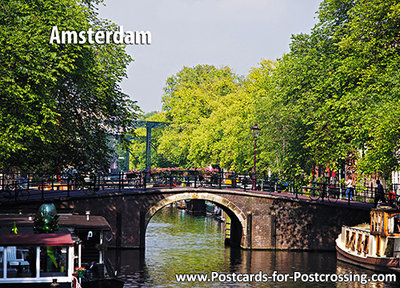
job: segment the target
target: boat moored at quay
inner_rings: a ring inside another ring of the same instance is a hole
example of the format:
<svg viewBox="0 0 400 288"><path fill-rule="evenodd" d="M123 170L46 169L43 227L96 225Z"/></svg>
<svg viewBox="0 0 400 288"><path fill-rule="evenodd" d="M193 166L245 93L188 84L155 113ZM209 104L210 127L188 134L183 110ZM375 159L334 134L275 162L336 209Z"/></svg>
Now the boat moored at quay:
<svg viewBox="0 0 400 288"><path fill-rule="evenodd" d="M399 261L400 255L400 211L384 205L383 207L372 209L370 223L366 223L355 226L343 226L341 233L336 240L337 259L342 261L372 270L383 272L393 272L400 273L400 265Z"/></svg>
<svg viewBox="0 0 400 288"><path fill-rule="evenodd" d="M0 238L0 287L71 287L73 279L74 265L74 242L70 234L58 233L52 233L50 234L18 234L2 235Z"/></svg>
<svg viewBox="0 0 400 288"><path fill-rule="evenodd" d="M110 225L103 217L88 214L84 215L68 214L57 214L53 204L42 204L35 216L31 214L0 214L0 287L10 288L14 287L23 288L33 287L37 288L48 287L89 288L93 287L106 288L120 288L125 283L115 277L115 272L109 260L104 258L104 251L106 243L104 243L105 233L110 234ZM45 227L58 227L46 233L41 232Z"/></svg>

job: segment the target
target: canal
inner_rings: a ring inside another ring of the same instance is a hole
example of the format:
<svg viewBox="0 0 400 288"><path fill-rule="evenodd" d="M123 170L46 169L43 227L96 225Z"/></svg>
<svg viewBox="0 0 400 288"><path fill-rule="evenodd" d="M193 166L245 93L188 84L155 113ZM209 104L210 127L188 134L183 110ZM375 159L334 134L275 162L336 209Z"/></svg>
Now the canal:
<svg viewBox="0 0 400 288"><path fill-rule="evenodd" d="M400 287L394 282L369 282L366 286L359 282L306 282L290 280L279 282L278 278L293 276L296 272L300 272L303 279L310 279L314 273L336 275L342 274L348 277L372 277L372 271L363 269L337 261L335 252L304 252L282 251L248 251L224 247L224 235L223 224L211 217L197 216L192 216L185 211L170 207L165 207L154 216L148 226L146 234L146 251L132 250L108 250L108 256L117 268L120 276L125 282L125 288L140 287L281 287ZM175 274L190 273L188 274L200 273L212 276L214 271L220 273L217 280L208 282L178 282ZM229 274L233 277L247 277L253 273L257 280L261 276L260 272L269 274L270 278L268 282L237 282L222 282ZM276 270L275 282L270 279Z"/></svg>

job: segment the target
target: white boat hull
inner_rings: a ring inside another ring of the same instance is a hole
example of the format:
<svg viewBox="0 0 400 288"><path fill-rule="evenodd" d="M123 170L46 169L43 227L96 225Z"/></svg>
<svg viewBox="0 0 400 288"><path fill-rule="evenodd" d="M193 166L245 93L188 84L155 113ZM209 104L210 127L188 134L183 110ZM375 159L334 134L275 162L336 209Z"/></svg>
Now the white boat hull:
<svg viewBox="0 0 400 288"><path fill-rule="evenodd" d="M342 249L336 244L337 258L338 260L355 265L371 270L383 272L395 272L400 273L399 262L399 258L376 257L361 257L347 252Z"/></svg>

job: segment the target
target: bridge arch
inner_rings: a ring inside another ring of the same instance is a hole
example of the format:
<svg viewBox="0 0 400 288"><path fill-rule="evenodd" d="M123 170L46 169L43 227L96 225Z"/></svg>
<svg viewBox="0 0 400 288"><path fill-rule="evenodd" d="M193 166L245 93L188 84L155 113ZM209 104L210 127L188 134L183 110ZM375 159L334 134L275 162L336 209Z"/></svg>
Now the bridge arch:
<svg viewBox="0 0 400 288"><path fill-rule="evenodd" d="M246 238L247 226L246 216L244 212L235 204L231 201L221 196L206 192L186 192L168 196L159 201L155 205L151 206L145 215L144 231L140 235L145 235L146 230L149 223L152 217L161 209L166 206L178 201L190 199L206 200L217 204L226 212L231 219L231 234L233 245L239 245L243 246L246 244L244 242Z"/></svg>

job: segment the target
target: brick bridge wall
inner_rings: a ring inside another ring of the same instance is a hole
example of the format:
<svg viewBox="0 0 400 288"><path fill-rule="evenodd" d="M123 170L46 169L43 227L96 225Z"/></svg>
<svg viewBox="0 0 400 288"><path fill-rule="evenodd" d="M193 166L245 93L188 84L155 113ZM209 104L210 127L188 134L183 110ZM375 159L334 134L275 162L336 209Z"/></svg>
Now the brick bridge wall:
<svg viewBox="0 0 400 288"><path fill-rule="evenodd" d="M340 232L342 225L355 225L369 221L370 211L359 207L335 204L321 203L305 200L291 199L255 193L201 188L178 188L172 189L149 190L140 192L135 191L129 194L94 196L86 199L78 198L66 200L59 199L54 202L59 212L66 209L83 214L89 209L92 215L100 215L105 217L112 227L114 236L110 244L127 248L143 248L145 241L145 231L148 223L153 215L161 208L175 201L183 199L205 199L219 204L232 217L232 239L236 237L242 247L248 249L289 249L312 250L335 250L335 240ZM23 209L23 212L35 212L40 204L31 203L13 209Z"/></svg>

